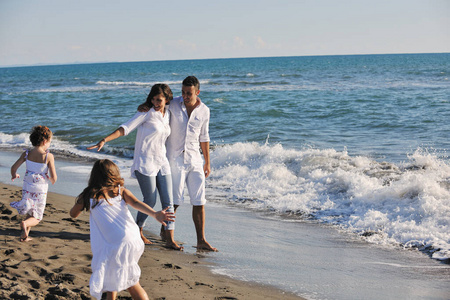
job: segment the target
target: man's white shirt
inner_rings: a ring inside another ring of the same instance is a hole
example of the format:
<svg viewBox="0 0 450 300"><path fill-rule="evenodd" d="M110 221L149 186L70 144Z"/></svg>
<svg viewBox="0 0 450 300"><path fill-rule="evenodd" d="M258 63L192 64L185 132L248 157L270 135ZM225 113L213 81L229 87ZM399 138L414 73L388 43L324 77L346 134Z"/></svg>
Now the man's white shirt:
<svg viewBox="0 0 450 300"><path fill-rule="evenodd" d="M166 143L168 160L173 160L182 155L184 155L184 164L203 164L203 159L200 152L200 142L210 142L209 131L210 110L199 98L200 104L193 110L190 117L188 115L187 110L182 97L180 96L172 100L169 106L170 114L171 112L170 121L171 133Z"/></svg>

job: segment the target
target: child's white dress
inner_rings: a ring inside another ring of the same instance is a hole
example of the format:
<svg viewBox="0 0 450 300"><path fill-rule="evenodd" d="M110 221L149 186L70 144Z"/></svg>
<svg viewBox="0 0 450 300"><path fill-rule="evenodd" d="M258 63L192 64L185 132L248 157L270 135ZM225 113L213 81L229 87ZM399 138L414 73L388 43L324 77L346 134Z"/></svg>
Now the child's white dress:
<svg viewBox="0 0 450 300"><path fill-rule="evenodd" d="M90 294L99 300L104 292L118 291L119 292L137 284L139 280L141 272L138 262L144 250L145 245L140 236L139 229L121 195L108 199L109 203L105 200L101 199L98 205L92 208L93 200L91 198L90 221L90 232L91 248L93 255L91 267L92 269L92 275L90 279Z"/></svg>
<svg viewBox="0 0 450 300"><path fill-rule="evenodd" d="M9 205L17 209L19 214L23 215L27 214L34 217L39 220L42 220L46 204L48 185L48 167L47 160L48 152L44 163L39 163L28 160L28 149L25 156L26 160L26 171L23 182L22 195L22 199L19 201L13 202Z"/></svg>

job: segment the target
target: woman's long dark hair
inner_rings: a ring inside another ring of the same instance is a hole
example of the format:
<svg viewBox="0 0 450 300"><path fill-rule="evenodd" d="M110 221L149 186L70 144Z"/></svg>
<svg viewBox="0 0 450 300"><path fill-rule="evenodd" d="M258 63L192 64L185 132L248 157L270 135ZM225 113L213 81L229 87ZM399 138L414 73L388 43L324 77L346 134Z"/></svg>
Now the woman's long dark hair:
<svg viewBox="0 0 450 300"><path fill-rule="evenodd" d="M156 84L154 85L153 85L149 94L147 97L146 101L146 105L151 108L152 106L153 108L153 104L151 101L154 97L160 94L164 95L165 98L167 102L168 105L173 98L173 94L170 88L167 84Z"/></svg>
<svg viewBox="0 0 450 300"><path fill-rule="evenodd" d="M76 203L83 204L83 210L89 211L90 207L90 200L92 197L95 201L91 208L93 208L99 203L98 200L100 199L104 199L108 202L108 192L114 190L119 185L123 186L124 180L120 175L119 169L115 163L110 160L106 159L102 159L95 162L91 172L87 187L83 191L76 199Z"/></svg>

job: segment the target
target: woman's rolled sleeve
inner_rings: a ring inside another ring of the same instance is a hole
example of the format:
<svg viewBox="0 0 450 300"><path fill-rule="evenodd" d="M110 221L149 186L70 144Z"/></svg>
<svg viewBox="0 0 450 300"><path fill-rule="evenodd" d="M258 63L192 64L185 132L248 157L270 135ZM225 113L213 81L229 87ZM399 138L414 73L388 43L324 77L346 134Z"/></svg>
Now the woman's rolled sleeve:
<svg viewBox="0 0 450 300"><path fill-rule="evenodd" d="M124 130L124 134L125 136L132 132L134 130L140 125L144 122L145 122L148 114L146 113L148 112L137 112L134 116L125 123L119 126L122 127Z"/></svg>

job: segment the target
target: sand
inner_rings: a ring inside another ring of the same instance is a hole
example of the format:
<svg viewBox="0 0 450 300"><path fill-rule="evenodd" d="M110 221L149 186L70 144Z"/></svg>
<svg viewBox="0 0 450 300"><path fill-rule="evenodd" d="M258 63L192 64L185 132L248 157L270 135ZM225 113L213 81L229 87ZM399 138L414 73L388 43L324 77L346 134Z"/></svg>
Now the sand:
<svg viewBox="0 0 450 300"><path fill-rule="evenodd" d="M21 199L21 187L0 183L0 232L1 236L0 247L1 272L0 279L0 299L91 299L89 292L90 265L91 259L89 228L89 214L85 213L77 219L71 219L68 213L74 202L74 197L49 192L44 219L36 226L31 229L30 236L34 240L27 242L19 242L20 228L19 223L22 218L8 203ZM295 295L287 293L272 287L235 280L225 276L214 274L210 271L202 253L190 254L166 249L157 237L152 237L156 244L148 245L140 261L142 273L140 282L151 299L303 299ZM131 299L127 291L121 291L117 299Z"/></svg>

